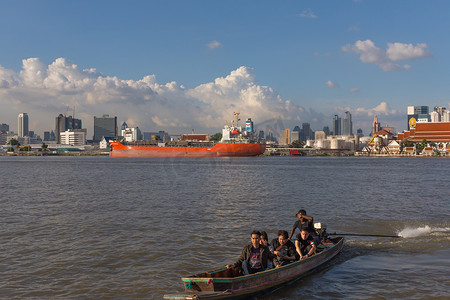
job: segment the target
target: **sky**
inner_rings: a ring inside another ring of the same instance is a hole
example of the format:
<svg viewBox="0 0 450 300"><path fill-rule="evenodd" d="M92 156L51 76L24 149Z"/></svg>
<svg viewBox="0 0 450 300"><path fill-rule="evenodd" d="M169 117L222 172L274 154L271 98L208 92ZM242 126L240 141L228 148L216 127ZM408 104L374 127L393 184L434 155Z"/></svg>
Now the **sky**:
<svg viewBox="0 0 450 300"><path fill-rule="evenodd" d="M331 128L334 114L344 118L346 110L352 114L354 133L359 127L368 136L375 114L382 126L394 127L400 132L406 128L406 110L409 105L441 106L450 107L450 40L447 35L450 31L450 1L381 0L239 1L188 1L85 0L69 1L46 0L34 1L0 1L0 123L10 124L10 130L17 132L17 115L25 111L29 115L30 129L42 136L43 132L54 130L56 116L61 113L81 118L90 138L93 134L93 117L105 114L118 117L119 126L125 120L129 126L137 126L143 131L166 131L173 134L194 132L214 134L233 118L233 112L240 112L242 121L250 117L261 130L269 125L279 130L310 122L312 130L322 130L325 125Z"/></svg>

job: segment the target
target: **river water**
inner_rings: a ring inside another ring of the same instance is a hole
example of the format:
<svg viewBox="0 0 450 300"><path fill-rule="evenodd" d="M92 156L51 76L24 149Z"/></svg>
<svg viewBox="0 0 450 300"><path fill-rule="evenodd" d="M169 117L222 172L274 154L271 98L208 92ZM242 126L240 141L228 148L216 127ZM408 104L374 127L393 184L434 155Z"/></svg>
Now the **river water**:
<svg viewBox="0 0 450 300"><path fill-rule="evenodd" d="M180 292L184 289L179 277L219 267L237 260L244 245L250 242L250 232L255 229L266 230L271 240L279 229L290 230L296 220L294 214L302 207L318 221L328 224L328 232L399 235L403 238L346 237L345 248L336 258L316 272L258 299L366 299L371 298L442 299L450 297L450 192L450 160L439 158L377 158L283 157L229 158L140 158L80 157L0 157L0 297L6 299L48 298L53 299L75 299L124 298L161 299L165 293Z"/></svg>

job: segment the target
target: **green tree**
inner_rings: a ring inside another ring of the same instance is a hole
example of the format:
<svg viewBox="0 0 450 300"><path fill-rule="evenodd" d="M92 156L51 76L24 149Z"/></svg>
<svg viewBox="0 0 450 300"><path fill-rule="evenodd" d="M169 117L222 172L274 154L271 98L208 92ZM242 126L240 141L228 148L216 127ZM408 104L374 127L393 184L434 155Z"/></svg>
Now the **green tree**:
<svg viewBox="0 0 450 300"><path fill-rule="evenodd" d="M14 146L14 145L19 146L20 144L18 140L16 139L11 139L8 143L9 145Z"/></svg>
<svg viewBox="0 0 450 300"><path fill-rule="evenodd" d="M426 139L423 139L421 143L418 143L416 147L418 150L422 150L426 147L428 143Z"/></svg>
<svg viewBox="0 0 450 300"><path fill-rule="evenodd" d="M305 143L303 142L298 140L294 140L289 146L292 148L300 148L304 147Z"/></svg>
<svg viewBox="0 0 450 300"><path fill-rule="evenodd" d="M210 140L213 141L220 141L222 138L222 133L217 133L215 134L210 136Z"/></svg>
<svg viewBox="0 0 450 300"><path fill-rule="evenodd" d="M41 146L42 151L44 152L48 151L47 147L48 149L48 145L43 142Z"/></svg>
<svg viewBox="0 0 450 300"><path fill-rule="evenodd" d="M14 152L14 148L13 147L9 147L8 149L7 147L7 152Z"/></svg>
<svg viewBox="0 0 450 300"><path fill-rule="evenodd" d="M27 152L31 151L31 146L29 145L22 147L21 151L27 151Z"/></svg>

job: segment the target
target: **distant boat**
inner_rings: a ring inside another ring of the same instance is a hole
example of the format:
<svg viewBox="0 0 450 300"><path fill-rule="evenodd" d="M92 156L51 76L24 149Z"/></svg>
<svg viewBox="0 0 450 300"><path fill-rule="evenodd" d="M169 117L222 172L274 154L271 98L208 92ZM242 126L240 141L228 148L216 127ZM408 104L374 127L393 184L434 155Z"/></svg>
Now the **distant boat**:
<svg viewBox="0 0 450 300"><path fill-rule="evenodd" d="M332 245L318 245L318 253L301 261L297 261L281 267L249 275L239 276L238 270L223 268L182 278L181 279L185 287L185 292L181 294L164 295L164 299L172 300L191 299L220 299L243 298L278 286L288 282L293 281L303 276L312 270L328 262L342 250L344 242L344 237L331 238Z"/></svg>
<svg viewBox="0 0 450 300"><path fill-rule="evenodd" d="M111 150L110 157L233 157L256 156L264 153L266 147L265 142L260 142L256 140L252 119L246 120L245 128L238 126L239 118L239 113L235 113L236 120L230 126L226 125L222 131L222 137L221 141L216 143L209 140L209 135L189 134L181 136L181 141L173 142L162 142L154 141L153 144L145 144L137 142L129 144L118 141L110 141Z"/></svg>

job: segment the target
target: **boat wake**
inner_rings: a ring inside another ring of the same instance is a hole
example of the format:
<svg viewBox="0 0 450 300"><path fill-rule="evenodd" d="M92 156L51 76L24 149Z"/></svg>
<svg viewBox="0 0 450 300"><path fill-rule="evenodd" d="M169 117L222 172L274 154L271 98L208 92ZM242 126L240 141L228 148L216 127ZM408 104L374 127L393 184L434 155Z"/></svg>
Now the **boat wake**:
<svg viewBox="0 0 450 300"><path fill-rule="evenodd" d="M450 228L433 228L427 225L425 226L416 228L408 227L405 228L399 232L398 231L398 236L405 238L412 238L421 236L425 236L433 234L446 234L450 233Z"/></svg>

